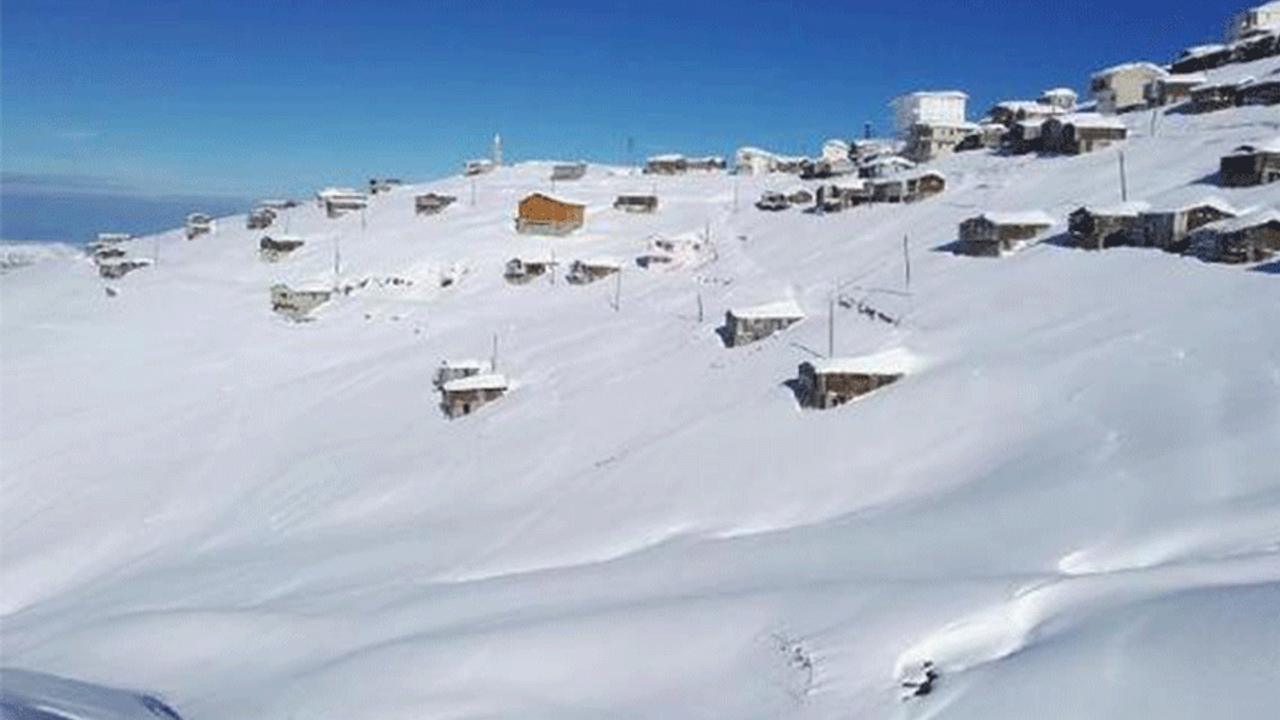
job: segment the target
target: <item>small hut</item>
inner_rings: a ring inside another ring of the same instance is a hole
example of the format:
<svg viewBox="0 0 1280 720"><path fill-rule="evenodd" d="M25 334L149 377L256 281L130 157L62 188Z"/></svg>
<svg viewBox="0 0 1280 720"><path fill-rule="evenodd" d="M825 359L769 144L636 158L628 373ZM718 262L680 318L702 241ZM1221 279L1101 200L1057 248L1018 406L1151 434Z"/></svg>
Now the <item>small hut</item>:
<svg viewBox="0 0 1280 720"><path fill-rule="evenodd" d="M135 270L150 266L152 264L151 260L143 258L124 258L122 255L103 259L97 261L97 266L100 276L107 279L118 279Z"/></svg>
<svg viewBox="0 0 1280 720"><path fill-rule="evenodd" d="M946 189L946 178L943 173L933 170L929 170L921 173L907 176L905 180L905 193L902 199L907 202L915 202L939 194Z"/></svg>
<svg viewBox="0 0 1280 720"><path fill-rule="evenodd" d="M1240 85L1237 92L1236 101L1238 105L1263 105L1267 106L1280 104L1280 80L1264 80Z"/></svg>
<svg viewBox="0 0 1280 720"><path fill-rule="evenodd" d="M724 336L727 347L737 347L761 340L806 318L804 312L794 300L788 300L764 305L743 308L729 309L726 313Z"/></svg>
<svg viewBox="0 0 1280 720"><path fill-rule="evenodd" d="M563 235L582 227L584 222L585 206L563 201L535 192L519 202L516 226L517 232L529 234Z"/></svg>
<svg viewBox="0 0 1280 720"><path fill-rule="evenodd" d="M1257 185L1280 181L1280 136L1267 142L1254 145L1246 145L1238 147L1230 154L1220 159L1219 185L1232 187Z"/></svg>
<svg viewBox="0 0 1280 720"><path fill-rule="evenodd" d="M445 382L440 387L442 396L441 407L447 418L454 419L470 414L482 406L498 399L504 395L509 387L506 376L496 374L477 374Z"/></svg>
<svg viewBox="0 0 1280 720"><path fill-rule="evenodd" d="M1094 151L1123 140L1127 137L1128 129L1124 122L1117 118L1094 113L1081 113L1051 118L1044 121L1041 132L1043 149L1047 152L1075 155Z"/></svg>
<svg viewBox="0 0 1280 720"><path fill-rule="evenodd" d="M586 260L575 260L570 266L566 279L569 283L577 285L589 284L620 272L623 265L617 260L610 258L597 258Z"/></svg>
<svg viewBox="0 0 1280 720"><path fill-rule="evenodd" d="M557 264L554 260L539 258L535 259L523 258L513 258L506 263L504 274L504 278L508 283L520 285L529 283L536 278L546 275L554 270Z"/></svg>
<svg viewBox="0 0 1280 720"><path fill-rule="evenodd" d="M632 213L651 213L655 212L658 206L658 198L654 195L619 195L612 206L616 209Z"/></svg>
<svg viewBox="0 0 1280 720"><path fill-rule="evenodd" d="M213 218L206 214L197 212L187 216L185 226L186 238L190 240L201 235L207 234L212 231L213 223Z"/></svg>
<svg viewBox="0 0 1280 720"><path fill-rule="evenodd" d="M1194 72L1185 74L1176 74L1154 80L1147 87L1145 91L1148 102L1152 107L1170 105L1190 98L1193 89L1205 83L1207 79L1203 73Z"/></svg>
<svg viewBox="0 0 1280 720"><path fill-rule="evenodd" d="M1189 95L1189 108L1196 112L1210 112L1231 107L1236 105L1240 82L1221 82L1202 84L1191 89Z"/></svg>
<svg viewBox="0 0 1280 720"><path fill-rule="evenodd" d="M1041 210L1019 212L986 213L963 221L960 225L961 252L977 256L997 257L1040 235L1053 225L1053 219Z"/></svg>
<svg viewBox="0 0 1280 720"><path fill-rule="evenodd" d="M464 165L464 174L467 176L474 176L491 172L495 169L496 165L491 159L475 159L467 161Z"/></svg>
<svg viewBox="0 0 1280 720"><path fill-rule="evenodd" d="M797 395L802 407L817 409L830 409L841 405L855 398L895 382L914 369L918 364L917 359L905 349L896 349L869 356L853 358L832 358L807 361L798 366Z"/></svg>
<svg viewBox="0 0 1280 720"><path fill-rule="evenodd" d="M1229 218L1206 224L1192 233L1189 238L1189 245L1204 259L1223 263L1252 263L1268 259L1280 251L1280 211L1269 208L1246 214L1236 218Z"/></svg>
<svg viewBox="0 0 1280 720"><path fill-rule="evenodd" d="M342 188L327 188L319 193L317 197L320 206L326 211L326 215L330 218L335 218L351 211L362 210L367 207L367 198L365 194L355 190Z"/></svg>
<svg viewBox="0 0 1280 720"><path fill-rule="evenodd" d="M1137 243L1140 232L1139 216L1151 207L1145 202L1130 202L1106 206L1084 206L1071 213L1068 222L1068 230L1076 241L1078 246L1084 249L1101 249Z"/></svg>
<svg viewBox="0 0 1280 720"><path fill-rule="evenodd" d="M272 310L294 320L301 320L306 319L311 311L328 301L332 296L332 291L325 289L310 289L294 290L283 284L276 284L270 288Z"/></svg>
<svg viewBox="0 0 1280 720"><path fill-rule="evenodd" d="M455 196L432 193L415 196L415 214L420 215L432 215L440 213L446 208L458 200Z"/></svg>
<svg viewBox="0 0 1280 720"><path fill-rule="evenodd" d="M648 158L643 173L648 174L673 175L684 173L688 170L688 160L684 155L676 154L665 154Z"/></svg>
<svg viewBox="0 0 1280 720"><path fill-rule="evenodd" d="M267 262L276 262L303 245L305 241L300 238L285 236L265 236L259 241L260 258Z"/></svg>

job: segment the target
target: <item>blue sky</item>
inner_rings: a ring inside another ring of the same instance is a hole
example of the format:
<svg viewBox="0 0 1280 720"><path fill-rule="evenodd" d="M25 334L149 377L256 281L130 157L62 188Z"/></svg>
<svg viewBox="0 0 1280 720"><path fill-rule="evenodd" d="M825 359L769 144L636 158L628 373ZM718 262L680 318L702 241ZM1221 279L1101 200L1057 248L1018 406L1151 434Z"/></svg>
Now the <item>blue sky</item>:
<svg viewBox="0 0 1280 720"><path fill-rule="evenodd" d="M791 153L815 152L826 137L859 135L865 121L886 132L889 100L906 90L960 88L971 93L971 116L1002 99L1034 96L1046 86L1068 85L1083 92L1091 70L1134 58L1168 62L1182 47L1219 38L1225 21L1243 3L1227 1L1073 0L1011 4L965 0L918 0L908 3L743 0L730 4L644 0L552 0L518 5L483 0L362 3L349 0L4 0L3 6L3 163L7 192L93 192L145 196L221 196L240 198L303 193L327 184L355 184L375 175L417 180L450 175L464 158L485 154L494 131L503 133L509 158L623 161L628 136L640 156L666 151L730 153L742 143Z"/></svg>

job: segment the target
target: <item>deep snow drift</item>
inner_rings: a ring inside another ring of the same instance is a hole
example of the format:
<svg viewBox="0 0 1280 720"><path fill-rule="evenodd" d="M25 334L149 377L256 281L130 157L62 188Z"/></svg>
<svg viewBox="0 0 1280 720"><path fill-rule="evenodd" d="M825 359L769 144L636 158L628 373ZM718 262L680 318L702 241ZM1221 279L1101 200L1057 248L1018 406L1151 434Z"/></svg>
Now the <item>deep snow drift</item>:
<svg viewBox="0 0 1280 720"><path fill-rule="evenodd" d="M998 260L947 254L960 220L985 210L1044 210L1060 221L1079 204L1119 201L1116 148L1076 158L965 154L940 162L949 190L915 205L862 207L841 214L761 213L750 206L759 193L804 185L790 177L649 177L599 165L551 194L587 204L586 228L560 239L516 235L515 203L530 191L550 192L550 163L523 163L476 179L455 178L374 196L367 211L329 220L313 203L288 211L273 228L307 242L280 263L264 263L242 217L220 219L214 233L187 242L179 230L129 244L157 264L105 282L86 258L45 260L2 275L3 652L5 665L160 693L187 718L781 718L1273 718L1280 696L1280 274L1133 248L1088 253L1045 242ZM1274 107L1190 115L1130 116L1135 137L1124 144L1130 197L1162 205L1212 194L1240 208L1280 202L1277 186L1223 190L1210 183L1221 154L1280 133ZM920 362L903 380L833 411L801 411L789 386L800 362L826 353L832 290L837 355L906 349ZM461 420L445 420L430 380L442 359L490 356L496 335L499 369L516 383L506 397ZM727 350L715 332L726 308L796 300L808 319L760 343ZM627 261L619 283L504 282L507 259L553 255L561 263L604 255ZM269 286L333 286L336 253L343 293L297 324L270 311ZM714 250L643 270L634 263L656 236L710 240ZM929 659L940 669L934 693L904 701L900 684ZM656 191L662 204L653 216L612 211L615 196ZM437 216L413 216L414 192L453 193L459 201ZM894 326L856 311L860 303L902 321ZM902 254L906 235L913 277L907 297Z"/></svg>

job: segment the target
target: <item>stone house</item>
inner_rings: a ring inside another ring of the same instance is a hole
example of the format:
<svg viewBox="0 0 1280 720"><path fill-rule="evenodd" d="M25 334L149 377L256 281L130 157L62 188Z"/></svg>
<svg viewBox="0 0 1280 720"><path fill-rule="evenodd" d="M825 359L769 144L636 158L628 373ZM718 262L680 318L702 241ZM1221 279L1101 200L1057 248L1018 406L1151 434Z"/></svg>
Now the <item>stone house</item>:
<svg viewBox="0 0 1280 720"><path fill-rule="evenodd" d="M518 215L516 221L517 232L528 234L563 235L584 226L585 205L566 202L538 193L534 193L521 200L518 207Z"/></svg>
<svg viewBox="0 0 1280 720"><path fill-rule="evenodd" d="M440 387L442 397L441 408L448 419L455 419L468 415L481 407L502 397L510 387L505 376L494 373L489 374L476 374L444 382Z"/></svg>
<svg viewBox="0 0 1280 720"><path fill-rule="evenodd" d="M1140 234L1139 216L1151 207L1145 202L1129 202L1107 206L1084 206L1071 213L1068 220L1068 229L1079 248L1099 250L1112 247L1137 244Z"/></svg>
<svg viewBox="0 0 1280 720"><path fill-rule="evenodd" d="M1217 262L1234 263L1252 263L1268 259L1280 251L1280 211L1271 208L1249 213L1239 217L1220 220L1202 226L1189 235L1189 245L1196 253L1205 259Z"/></svg>
<svg viewBox="0 0 1280 720"><path fill-rule="evenodd" d="M796 302L789 300L751 307L727 310L724 331L724 337L727 347L737 347L763 339L804 319L805 314Z"/></svg>
<svg viewBox="0 0 1280 720"><path fill-rule="evenodd" d="M810 360L800 364L796 384L796 395L802 407L816 409L828 409L840 406L855 398L869 393L899 380L918 366L918 360L906 350L896 349L869 356L853 358L831 358Z"/></svg>
<svg viewBox="0 0 1280 720"><path fill-rule="evenodd" d="M1169 74L1164 68L1149 62L1132 62L1115 66L1095 73L1091 79L1091 91L1099 112L1106 114L1114 114L1145 107L1146 103L1145 89L1148 84Z"/></svg>
<svg viewBox="0 0 1280 720"><path fill-rule="evenodd" d="M1181 251L1186 249L1188 235L1195 230L1210 223L1239 215L1238 211L1228 204L1216 198L1207 198L1178 206L1151 210L1141 213L1139 217L1140 244L1147 247L1154 247L1172 251Z"/></svg>
<svg viewBox="0 0 1280 720"><path fill-rule="evenodd" d="M959 228L960 251L965 254L987 257L997 257L1042 234L1054 224L1053 219L1042 211L1035 211L987 213L961 221Z"/></svg>
<svg viewBox="0 0 1280 720"><path fill-rule="evenodd" d="M1237 148L1230 154L1220 159L1219 185L1233 187L1257 185L1280 181L1280 136L1265 143L1254 145L1245 145Z"/></svg>
<svg viewBox="0 0 1280 720"><path fill-rule="evenodd" d="M260 258L267 262L277 262L304 244L304 240L295 237L281 236L271 237L265 236L259 241Z"/></svg>
<svg viewBox="0 0 1280 720"><path fill-rule="evenodd" d="M420 215L433 215L441 212L457 200L455 196L432 193L415 196L415 214Z"/></svg>
<svg viewBox="0 0 1280 720"><path fill-rule="evenodd" d="M270 287L271 304L272 310L295 320L304 320L312 310L329 301L333 294L331 290L312 289L294 290L283 284L277 284Z"/></svg>
<svg viewBox="0 0 1280 720"><path fill-rule="evenodd" d="M526 258L513 258L506 263L503 277L510 284L526 284L539 277L544 276L554 271L557 265L556 260L539 258L534 259Z"/></svg>
<svg viewBox="0 0 1280 720"><path fill-rule="evenodd" d="M1120 120L1094 113L1083 113L1047 119L1041 129L1043 151L1047 152L1074 155L1091 152L1111 145L1127 138L1128 127Z"/></svg>
<svg viewBox="0 0 1280 720"><path fill-rule="evenodd" d="M597 258L586 260L576 260L571 263L566 279L569 283L579 285L588 284L621 272L622 264L617 260L610 258Z"/></svg>

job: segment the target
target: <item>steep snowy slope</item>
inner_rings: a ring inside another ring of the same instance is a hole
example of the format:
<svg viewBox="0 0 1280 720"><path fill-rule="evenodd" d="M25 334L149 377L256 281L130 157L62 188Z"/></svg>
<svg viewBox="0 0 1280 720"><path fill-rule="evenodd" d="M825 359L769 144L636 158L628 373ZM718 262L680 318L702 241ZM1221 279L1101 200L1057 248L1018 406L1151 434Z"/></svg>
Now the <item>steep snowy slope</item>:
<svg viewBox="0 0 1280 720"><path fill-rule="evenodd" d="M276 221L307 244L278 264L263 263L243 217L221 219L215 233L187 242L179 231L133 242L130 251L158 261L119 280L102 281L86 259L39 263L4 274L1 334L3 664L116 686L156 689L189 718L653 717L1270 718L1280 701L1280 491L1280 275L1140 249L1082 252L1046 242L997 260L945 253L960 220L984 210L1042 209L1062 221L1079 204L1119 201L1118 148L1071 159L962 154L939 163L949 190L917 205L864 207L840 214L761 213L750 206L759 193L804 185L793 178L710 175L654 178L593 164L584 180L558 183L553 195L587 204L585 229L559 240L516 235L511 217L528 191L550 192L550 163L524 163L475 180L455 178L375 196L367 212L330 220L311 203ZM1238 207L1280 203L1277 186L1223 190L1211 184L1221 153L1280 133L1275 107L1193 115L1130 116L1135 137L1124 144L1129 197L1162 204L1215 195ZM789 386L799 363L826 352L832 289L842 298L832 323L837 355L906 347L922 366L898 383L833 411L801 411ZM441 359L489 356L497 336L499 368L516 383L508 396L459 421L445 420L430 380ZM606 255L627 261L620 283L507 285L501 272L510 257L554 255L561 262ZM715 332L727 307L795 299L809 319L763 342L727 350ZM298 324L269 311L271 284L330 286L353 286ZM705 262L645 271L634 264L654 234L713 242ZM942 675L933 695L902 701L900 683L931 659ZM662 205L652 217L612 211L615 196L656 190ZM414 217L412 195L432 189L460 199L438 216ZM897 326L866 318L857 303L902 319ZM903 236L911 259L911 296L904 295ZM1254 75L1276 72L1275 60L1252 64Z"/></svg>

